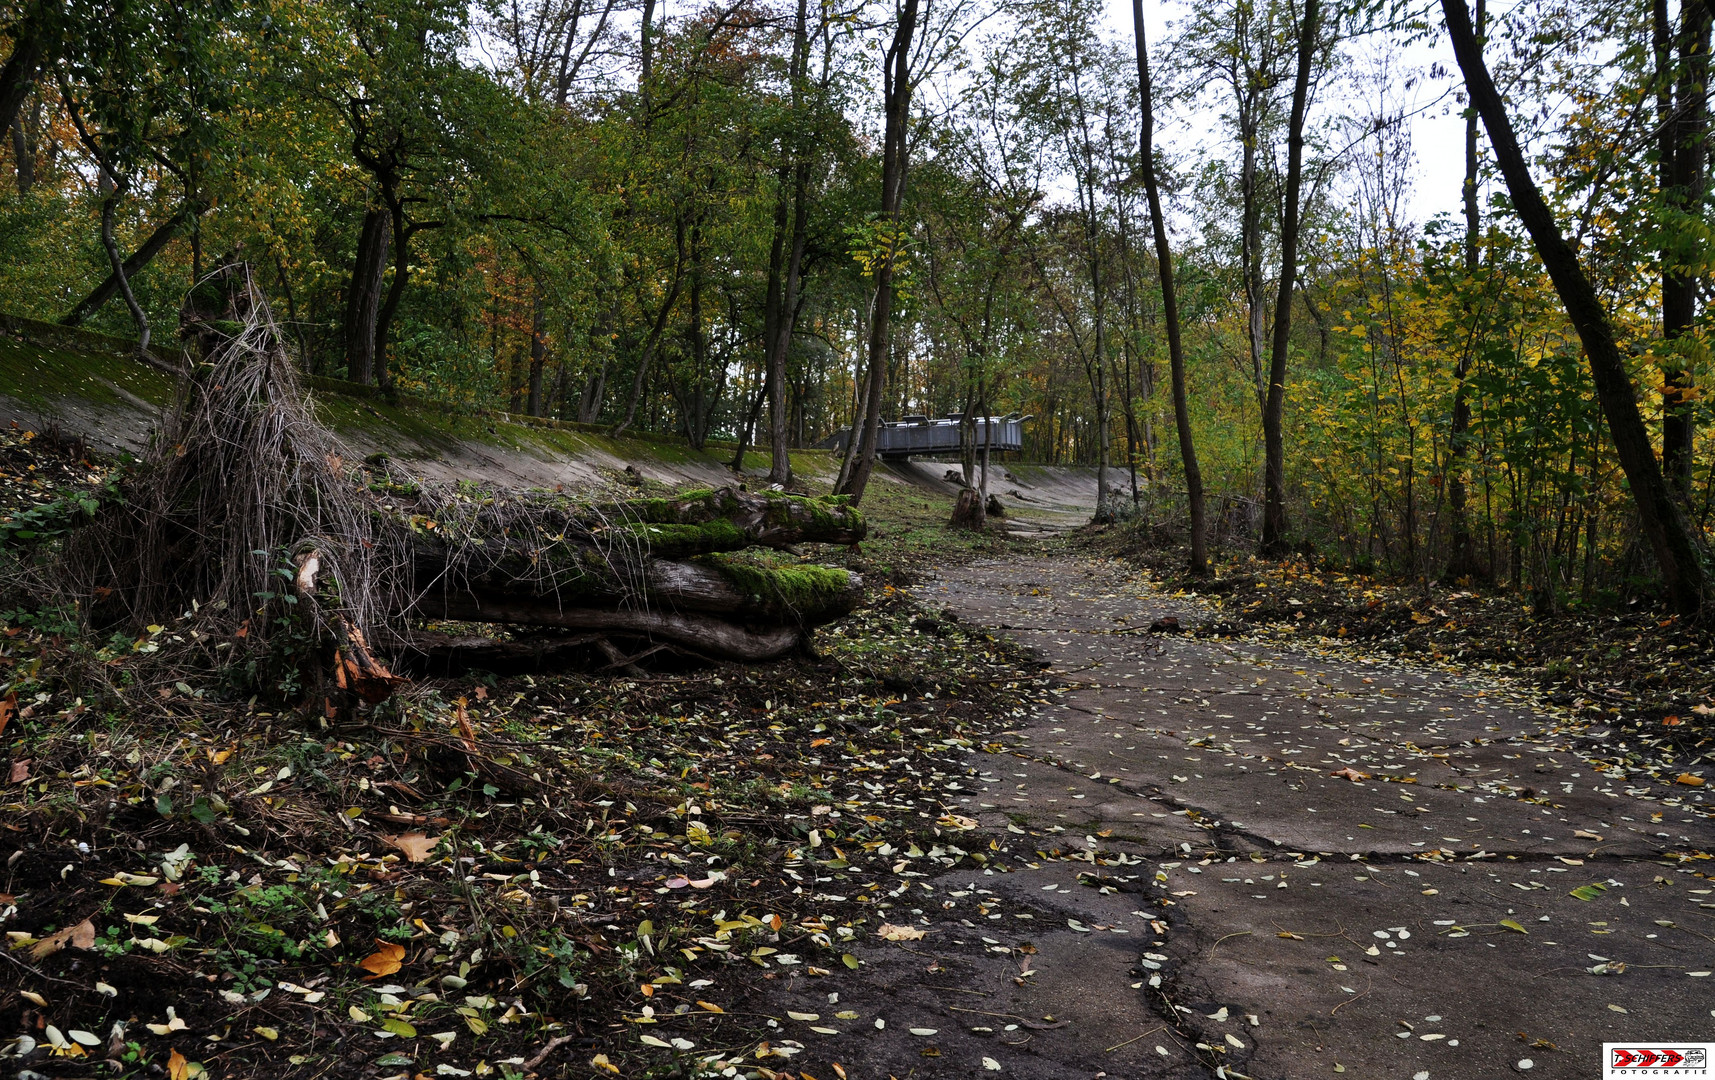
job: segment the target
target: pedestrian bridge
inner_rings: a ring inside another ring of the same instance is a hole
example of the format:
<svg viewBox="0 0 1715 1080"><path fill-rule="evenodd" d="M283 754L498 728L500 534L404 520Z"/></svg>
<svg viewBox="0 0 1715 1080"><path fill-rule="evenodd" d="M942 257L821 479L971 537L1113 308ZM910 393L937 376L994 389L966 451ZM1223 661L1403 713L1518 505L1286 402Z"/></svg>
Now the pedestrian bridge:
<svg viewBox="0 0 1715 1080"><path fill-rule="evenodd" d="M904 459L919 455L937 455L958 454L961 449L961 433L973 430L964 427L962 416L956 414L933 420L927 416L909 415L896 422L883 422L878 429L878 456L888 459ZM1023 424L1032 417L1014 414L1004 417L974 417L974 445L979 453L986 448L995 452L1020 451L1023 445ZM850 428L842 428L816 445L820 448L844 451L850 438Z"/></svg>

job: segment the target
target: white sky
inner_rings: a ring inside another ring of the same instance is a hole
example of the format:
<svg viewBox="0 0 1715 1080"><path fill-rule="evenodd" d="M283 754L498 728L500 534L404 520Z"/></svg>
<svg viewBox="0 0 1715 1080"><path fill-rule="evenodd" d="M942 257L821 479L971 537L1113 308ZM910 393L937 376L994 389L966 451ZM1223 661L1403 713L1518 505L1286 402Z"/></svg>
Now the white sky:
<svg viewBox="0 0 1715 1080"><path fill-rule="evenodd" d="M1419 224L1443 212L1459 214L1464 171L1464 120L1452 92L1458 86L1457 77L1432 80L1422 77L1434 63L1454 73L1458 72L1451 50L1443 34L1401 50L1395 59L1399 76L1389 84L1390 105L1413 113L1408 122L1415 161L1409 202L1410 216ZM1218 113L1202 117L1166 116L1158 118L1158 137L1165 151L1184 150L1200 141L1230 141L1230 133L1220 130ZM1153 57L1160 43L1173 36L1167 20L1177 22L1188 6L1178 0L1144 0L1144 15ZM1130 0L1107 0L1108 23L1114 33L1128 43L1134 38ZM1325 115L1330 112L1368 113L1373 106L1349 97L1325 95L1314 107ZM1409 89L1405 83L1413 76L1418 77Z"/></svg>

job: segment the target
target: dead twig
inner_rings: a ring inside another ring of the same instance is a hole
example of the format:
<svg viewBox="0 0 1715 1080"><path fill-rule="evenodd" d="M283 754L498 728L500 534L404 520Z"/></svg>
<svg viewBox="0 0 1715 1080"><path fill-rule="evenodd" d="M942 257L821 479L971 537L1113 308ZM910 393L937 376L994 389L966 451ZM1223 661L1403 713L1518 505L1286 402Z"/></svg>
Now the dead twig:
<svg viewBox="0 0 1715 1080"><path fill-rule="evenodd" d="M1127 1040L1109 1047L1105 1048L1104 1052L1109 1053L1138 1041L1154 1033L1165 1029L1165 1025L1159 1025L1159 1026Z"/></svg>
<svg viewBox="0 0 1715 1080"><path fill-rule="evenodd" d="M1366 988L1363 992L1345 1000L1334 1007L1330 1012L1330 1016L1336 1015L1339 1010L1347 1005L1368 995L1373 988L1373 979L1367 983Z"/></svg>
<svg viewBox="0 0 1715 1080"><path fill-rule="evenodd" d="M1253 931L1243 931L1226 935L1217 940L1211 947L1208 955L1208 959L1212 959L1215 951L1222 942L1234 938L1252 935Z"/></svg>
<svg viewBox="0 0 1715 1080"><path fill-rule="evenodd" d="M524 1071L530 1071L535 1069L543 1063L554 1050L573 1041L575 1037L570 1035L562 1035L551 1039L538 1054L525 1062L522 1067Z"/></svg>

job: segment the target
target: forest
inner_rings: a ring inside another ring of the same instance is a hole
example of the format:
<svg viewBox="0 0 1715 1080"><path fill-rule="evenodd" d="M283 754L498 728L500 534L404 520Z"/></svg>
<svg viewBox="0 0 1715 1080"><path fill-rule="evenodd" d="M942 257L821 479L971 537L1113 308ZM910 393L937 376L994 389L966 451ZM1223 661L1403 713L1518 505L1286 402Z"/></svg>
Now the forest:
<svg viewBox="0 0 1715 1080"><path fill-rule="evenodd" d="M869 417L1028 414L1026 459L1101 466L1103 511L1185 521L1191 490L1211 505L1207 529L1408 577L1501 583L1549 610L1636 595L1664 554L1654 521L1679 513L1681 539L1709 524L1715 474L1702 394L1707 21L1702 9L1547 3L1476 13L1468 54L1500 89L1494 117L1480 118L1457 67L1410 62L1445 33L1440 9L1241 1L1173 13L1159 39L1138 44L1127 12L1093 3L691 4L577 0L386 4L10 4L0 101L15 186L0 201L0 293L13 313L142 337L171 335L181 297L208 269L237 256L256 267L304 372L511 413L779 449L771 479L787 480L786 453ZM1432 108L1466 116L1463 190L1439 194L1455 211L1418 221L1410 114ZM1619 436L1554 261L1576 269L1612 340L1611 393L1637 399ZM1498 119L1521 154L1511 173L1491 149ZM1640 477L1643 438L1662 448L1656 488ZM1173 407L1175 348L1186 400L1183 423ZM1540 256L1544 227L1571 250ZM1547 215L1532 225L1516 180Z"/></svg>
<svg viewBox="0 0 1715 1080"><path fill-rule="evenodd" d="M862 1080L1559 1075L1688 1060L1708 1022L1715 816L1705 791L1715 762L1715 421L1711 335L1710 0L676 0L0 0L0 930L0 1068L46 1077L611 1077ZM906 460L885 445L935 421L957 449Z"/></svg>

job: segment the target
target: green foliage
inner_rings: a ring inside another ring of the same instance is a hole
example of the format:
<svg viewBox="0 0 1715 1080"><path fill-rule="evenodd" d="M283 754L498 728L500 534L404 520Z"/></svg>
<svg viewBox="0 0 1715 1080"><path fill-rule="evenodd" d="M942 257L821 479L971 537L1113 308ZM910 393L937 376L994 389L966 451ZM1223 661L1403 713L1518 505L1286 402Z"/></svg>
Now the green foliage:
<svg viewBox="0 0 1715 1080"><path fill-rule="evenodd" d="M97 495L109 498L119 498L117 483L110 483L96 494L81 492L60 496L46 503L11 512L0 518L0 546L28 545L56 537L87 524L94 519L102 501Z"/></svg>

